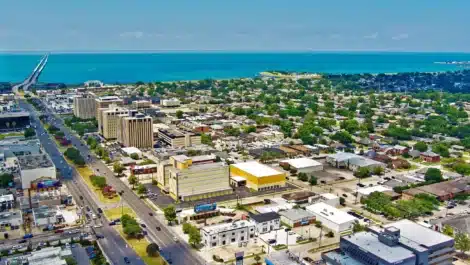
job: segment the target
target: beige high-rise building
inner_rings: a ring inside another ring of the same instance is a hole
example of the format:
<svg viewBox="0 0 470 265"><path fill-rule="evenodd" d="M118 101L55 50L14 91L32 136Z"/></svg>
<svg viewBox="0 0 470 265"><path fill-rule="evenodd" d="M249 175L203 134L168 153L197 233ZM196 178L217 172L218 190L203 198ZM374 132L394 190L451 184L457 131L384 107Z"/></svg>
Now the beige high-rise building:
<svg viewBox="0 0 470 265"><path fill-rule="evenodd" d="M106 139L116 139L118 134L119 123L119 119L121 115L128 115L129 111L128 109L120 107L112 104L109 108L102 108L98 109L98 116L101 118L98 121L99 133Z"/></svg>
<svg viewBox="0 0 470 265"><path fill-rule="evenodd" d="M152 118L143 114L130 111L128 115L119 115L119 125L117 137L118 141L123 145L127 147L147 148L151 148L153 145L153 122Z"/></svg>
<svg viewBox="0 0 470 265"><path fill-rule="evenodd" d="M74 98L73 101L73 112L74 116L75 116L82 119L91 119L96 117L96 109L95 98L93 95L89 94L85 94Z"/></svg>
<svg viewBox="0 0 470 265"><path fill-rule="evenodd" d="M123 106L123 100L116 96L105 96L103 97L99 97L95 99L95 103L96 117L99 122L99 120L100 118L98 114L98 110L101 108L107 108L111 105Z"/></svg>

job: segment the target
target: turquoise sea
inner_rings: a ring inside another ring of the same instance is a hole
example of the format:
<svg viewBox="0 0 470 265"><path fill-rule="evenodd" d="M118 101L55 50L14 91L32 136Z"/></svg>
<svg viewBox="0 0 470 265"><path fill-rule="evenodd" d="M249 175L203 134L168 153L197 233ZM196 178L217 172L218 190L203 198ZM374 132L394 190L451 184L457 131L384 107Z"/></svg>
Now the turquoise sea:
<svg viewBox="0 0 470 265"><path fill-rule="evenodd" d="M327 52L281 53L266 53L216 52L163 52L156 53L51 53L48 63L40 78L40 82L61 82L69 84L78 84L88 80L100 80L107 83L127 83L139 81L156 81L191 80L210 78L219 79L246 77L254 77L260 72L268 70L302 71L320 73L384 73L407 72L433 72L463 69L453 65L434 64L438 61L470 61L470 54L462 53L398 53L376 52ZM28 76L40 59L43 54L0 53L0 82L20 82Z"/></svg>

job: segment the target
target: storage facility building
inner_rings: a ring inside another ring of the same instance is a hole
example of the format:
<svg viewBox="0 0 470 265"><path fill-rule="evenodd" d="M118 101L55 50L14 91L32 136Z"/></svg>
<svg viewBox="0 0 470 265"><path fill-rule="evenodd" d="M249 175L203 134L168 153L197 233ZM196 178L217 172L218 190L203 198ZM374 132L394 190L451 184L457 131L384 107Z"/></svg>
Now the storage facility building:
<svg viewBox="0 0 470 265"><path fill-rule="evenodd" d="M345 212L335 208L325 203L321 202L306 207L306 210L310 212L316 216L316 220L320 221L323 225L332 230L337 232L341 232L349 230L357 219L353 216Z"/></svg>
<svg viewBox="0 0 470 265"><path fill-rule="evenodd" d="M260 163L255 161L251 162L239 163L230 165L230 173L231 177L238 176L246 179L246 186L257 191L274 189L286 186L286 173L282 172Z"/></svg>

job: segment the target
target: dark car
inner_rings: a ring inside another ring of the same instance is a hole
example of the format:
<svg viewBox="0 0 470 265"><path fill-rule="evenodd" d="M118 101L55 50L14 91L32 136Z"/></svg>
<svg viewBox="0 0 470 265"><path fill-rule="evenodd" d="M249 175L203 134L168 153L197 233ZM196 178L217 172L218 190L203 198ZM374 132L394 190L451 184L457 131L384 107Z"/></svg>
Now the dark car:
<svg viewBox="0 0 470 265"><path fill-rule="evenodd" d="M312 258L308 257L305 257L302 259L310 264L314 264L314 260Z"/></svg>
<svg viewBox="0 0 470 265"><path fill-rule="evenodd" d="M96 234L96 238L99 239L103 239L104 237L104 236L100 234Z"/></svg>
<svg viewBox="0 0 470 265"><path fill-rule="evenodd" d="M103 212L104 211L100 208L97 209L98 213L102 214Z"/></svg>
<svg viewBox="0 0 470 265"><path fill-rule="evenodd" d="M141 227L146 228L146 225L142 223L143 224L140 224Z"/></svg>
<svg viewBox="0 0 470 265"><path fill-rule="evenodd" d="M23 239L17 242L20 244L25 243L28 241L25 239Z"/></svg>
<svg viewBox="0 0 470 265"><path fill-rule="evenodd" d="M130 259L128 257L124 257L124 261L126 264L130 264Z"/></svg>
<svg viewBox="0 0 470 265"><path fill-rule="evenodd" d="M361 187L365 187L365 185L361 183L357 183L357 186Z"/></svg>
<svg viewBox="0 0 470 265"><path fill-rule="evenodd" d="M161 231L161 229L158 225L156 228L157 231Z"/></svg>
<svg viewBox="0 0 470 265"><path fill-rule="evenodd" d="M149 212L149 216L153 216L153 213Z"/></svg>

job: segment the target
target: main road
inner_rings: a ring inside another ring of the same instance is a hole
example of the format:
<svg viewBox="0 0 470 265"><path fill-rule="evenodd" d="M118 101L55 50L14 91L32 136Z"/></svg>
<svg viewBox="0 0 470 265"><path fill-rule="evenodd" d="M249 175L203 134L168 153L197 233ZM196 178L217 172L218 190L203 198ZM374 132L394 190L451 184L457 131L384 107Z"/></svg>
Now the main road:
<svg viewBox="0 0 470 265"><path fill-rule="evenodd" d="M71 193L77 204L83 207L88 206L96 213L98 208L97 203L93 200L93 196L87 186L83 181L74 168L67 163L55 144L51 139L40 122L32 106L20 99L19 102L19 106L31 112L31 124L36 130L37 136L46 152L48 153L57 169L59 170L64 182ZM104 217L102 217L103 227L92 228L96 234L104 235L104 238L98 240L103 251L113 265L125 265L124 257L128 257L132 264L145 265L141 258L126 243L116 230L109 226Z"/></svg>
<svg viewBox="0 0 470 265"><path fill-rule="evenodd" d="M171 232L167 225L159 221L154 215L149 214L155 212L148 206L126 185L122 181L115 177L113 172L99 159L91 151L87 145L83 144L77 136L70 131L68 127L64 125L62 120L59 116L47 109L45 113L56 117L54 125L63 131L67 139L70 139L72 143L79 151L84 158L90 156L89 162L89 166L95 171L106 177L109 184L119 191L124 191L122 198L136 213L140 220L147 226L146 230L161 248L166 257L171 256L172 264L179 265L203 265L207 263L202 260L198 253L194 250L186 243L176 239L176 235Z"/></svg>

